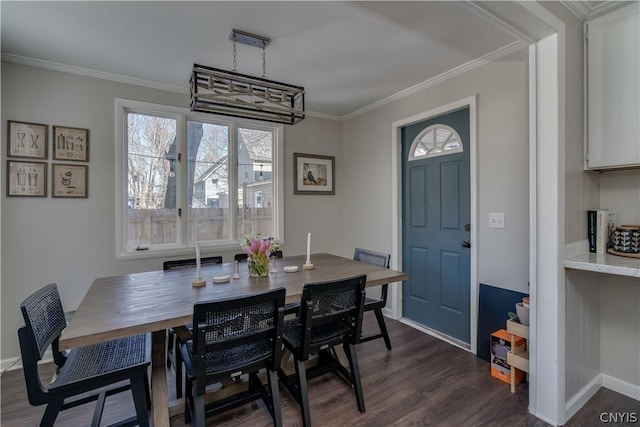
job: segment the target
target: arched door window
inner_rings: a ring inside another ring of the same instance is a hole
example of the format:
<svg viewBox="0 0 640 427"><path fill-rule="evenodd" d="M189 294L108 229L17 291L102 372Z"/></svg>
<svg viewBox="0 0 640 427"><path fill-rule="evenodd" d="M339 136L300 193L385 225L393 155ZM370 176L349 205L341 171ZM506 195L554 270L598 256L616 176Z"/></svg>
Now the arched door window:
<svg viewBox="0 0 640 427"><path fill-rule="evenodd" d="M409 151L409 161L463 152L463 145L460 137L456 131L449 126L442 124L435 124L426 128L416 136Z"/></svg>

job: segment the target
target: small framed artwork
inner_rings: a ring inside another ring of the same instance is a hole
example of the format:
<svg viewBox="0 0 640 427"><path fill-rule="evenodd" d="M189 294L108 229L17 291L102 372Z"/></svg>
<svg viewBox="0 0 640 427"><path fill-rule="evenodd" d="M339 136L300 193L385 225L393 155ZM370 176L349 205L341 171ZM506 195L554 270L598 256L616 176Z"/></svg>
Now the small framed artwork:
<svg viewBox="0 0 640 427"><path fill-rule="evenodd" d="M53 126L53 160L75 161L84 162L89 161L89 129L60 126Z"/></svg>
<svg viewBox="0 0 640 427"><path fill-rule="evenodd" d="M335 180L335 157L309 154L294 153L294 194L321 195L335 195L335 190L334 184Z"/></svg>
<svg viewBox="0 0 640 427"><path fill-rule="evenodd" d="M52 163L52 197L57 198L88 198L88 165L82 165L64 164Z"/></svg>
<svg viewBox="0 0 640 427"><path fill-rule="evenodd" d="M47 197L47 163L37 162L28 162L7 160L7 196L30 197Z"/></svg>
<svg viewBox="0 0 640 427"><path fill-rule="evenodd" d="M11 121L7 121L7 157L19 157L39 159L47 159L47 137L48 125L44 124Z"/></svg>

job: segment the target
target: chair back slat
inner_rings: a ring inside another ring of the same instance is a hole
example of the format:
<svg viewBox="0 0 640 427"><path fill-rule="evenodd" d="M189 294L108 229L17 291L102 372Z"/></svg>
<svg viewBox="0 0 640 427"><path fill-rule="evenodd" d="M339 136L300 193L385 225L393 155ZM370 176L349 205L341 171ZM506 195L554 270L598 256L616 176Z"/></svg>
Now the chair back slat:
<svg viewBox="0 0 640 427"><path fill-rule="evenodd" d="M166 261L163 264L163 270L167 271L168 270L184 269L191 268L195 268L197 264L196 259L186 259L182 260L178 260ZM213 256L211 257L205 257L201 258L201 266L205 266L212 265L222 264L223 261L222 256Z"/></svg>
<svg viewBox="0 0 640 427"><path fill-rule="evenodd" d="M66 326L66 321L62 305L56 284L52 283L44 287L30 296L22 302L20 306L28 333L32 340L36 352L37 360L41 360L45 352L51 343L59 337Z"/></svg>
<svg viewBox="0 0 640 427"><path fill-rule="evenodd" d="M359 261L375 265L386 268L390 267L389 266L390 254L382 253L360 248L355 249L353 260Z"/></svg>
<svg viewBox="0 0 640 427"><path fill-rule="evenodd" d="M275 368L279 366L282 342L282 326L284 315L284 304L286 293L284 287L266 292L221 300L195 303L194 307L193 326L194 324L193 346L196 357L196 368L198 377L203 379L206 375L206 357L214 351L220 354L223 350L232 349L246 343L260 341L268 341L272 351L272 356L269 365ZM206 384L203 380L198 384Z"/></svg>
<svg viewBox="0 0 640 427"><path fill-rule="evenodd" d="M304 333L302 345L302 358L305 359L316 349L312 349L314 328L322 327L327 328L330 324L350 326L349 339L353 343L357 342L362 323L362 318L364 303L364 289L366 281L366 275L360 275L350 278L327 282L304 284L301 300L301 304L299 316L303 331L310 331L310 333Z"/></svg>

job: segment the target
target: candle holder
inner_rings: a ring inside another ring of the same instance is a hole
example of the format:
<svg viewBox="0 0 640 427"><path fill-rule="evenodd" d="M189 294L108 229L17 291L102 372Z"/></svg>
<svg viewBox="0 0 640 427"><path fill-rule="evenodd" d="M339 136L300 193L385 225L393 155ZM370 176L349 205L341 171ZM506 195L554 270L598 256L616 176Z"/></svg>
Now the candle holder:
<svg viewBox="0 0 640 427"><path fill-rule="evenodd" d="M270 257L270 268L269 273L274 274L272 273L277 273L276 260L276 258L274 257Z"/></svg>
<svg viewBox="0 0 640 427"><path fill-rule="evenodd" d="M240 279L239 269L239 265L237 259L235 262L234 270L233 279Z"/></svg>
<svg viewBox="0 0 640 427"><path fill-rule="evenodd" d="M197 275L197 276L193 282L192 281L192 286L195 287L201 287L205 285L206 285L206 280L205 280L199 275Z"/></svg>

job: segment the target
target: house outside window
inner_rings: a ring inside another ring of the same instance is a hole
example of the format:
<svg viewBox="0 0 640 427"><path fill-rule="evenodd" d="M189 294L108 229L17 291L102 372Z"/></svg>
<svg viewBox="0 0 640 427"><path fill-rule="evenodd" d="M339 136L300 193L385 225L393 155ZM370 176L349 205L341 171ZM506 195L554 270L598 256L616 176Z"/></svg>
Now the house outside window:
<svg viewBox="0 0 640 427"><path fill-rule="evenodd" d="M184 252L198 241L201 247L211 246L223 250L236 249L244 235L259 233L264 236L273 236L282 240L282 144L283 129L281 125L272 125L197 113L178 108L125 100L116 100L116 136L116 171L117 179L116 204L118 211L117 256L122 257L151 257Z"/></svg>

